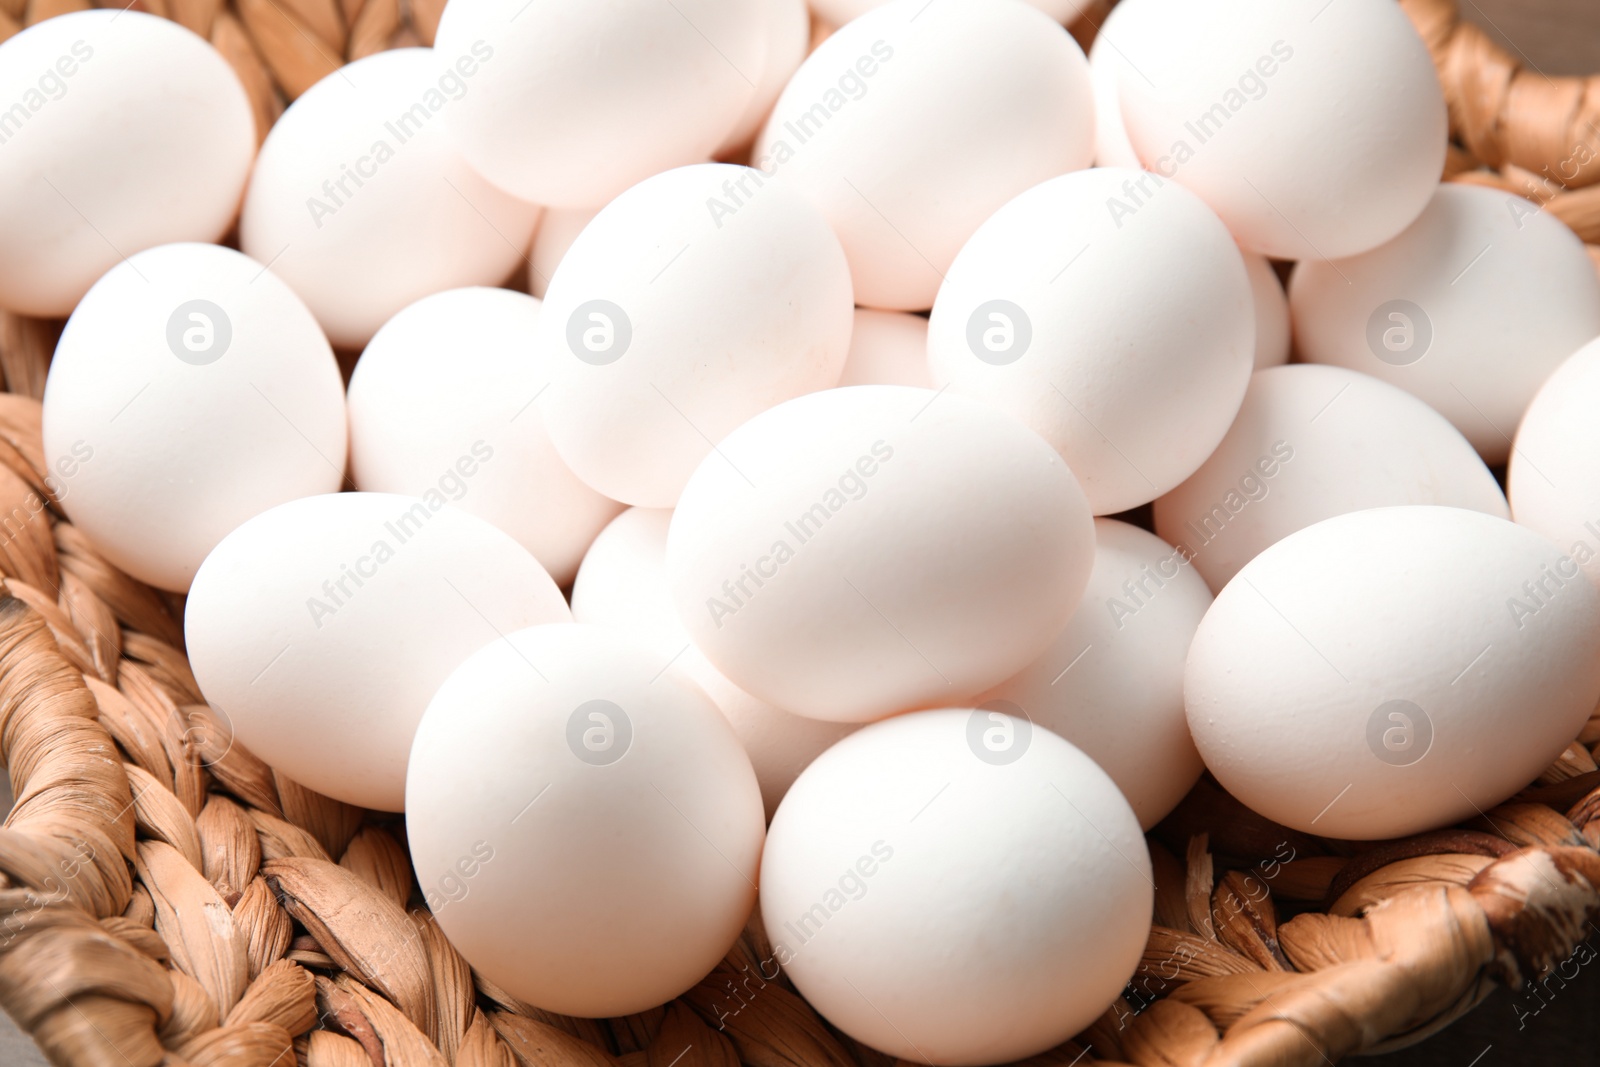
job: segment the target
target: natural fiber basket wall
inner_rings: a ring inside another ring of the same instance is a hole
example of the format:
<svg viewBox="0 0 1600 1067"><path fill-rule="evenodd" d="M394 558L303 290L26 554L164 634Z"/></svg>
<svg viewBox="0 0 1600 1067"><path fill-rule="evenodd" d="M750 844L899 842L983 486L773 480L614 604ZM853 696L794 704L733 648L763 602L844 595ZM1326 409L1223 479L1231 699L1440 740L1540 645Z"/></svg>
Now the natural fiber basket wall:
<svg viewBox="0 0 1600 1067"><path fill-rule="evenodd" d="M58 325L0 317L0 512L16 521L0 548L0 745L19 798L0 835L0 1001L56 1063L100 1067L357 1067L535 1067L887 1067L890 1061L831 1030L762 961L772 956L756 924L713 975L673 1004L621 1020L577 1020L539 1012L475 977L435 927L415 891L399 819L362 812L307 791L230 741L202 701L182 651L181 604L120 575L61 515L44 480L38 401ZM1150 837L1157 884L1154 928L1129 993L1087 1032L1037 1063L1315 1064L1415 1041L1455 1020L1496 986L1540 977L1570 954L1600 912L1600 718L1523 796L1458 828L1362 847L1295 834L1244 809L1206 781ZM1600 82L1531 75L1458 15L1450 0L1405 0L1432 47L1450 97L1456 137L1448 177L1500 186L1543 200L1590 243L1600 239ZM135 0L210 37L246 79L263 131L288 100L343 62L391 45L430 40L443 0ZM88 4L78 0L0 0L0 32Z"/></svg>

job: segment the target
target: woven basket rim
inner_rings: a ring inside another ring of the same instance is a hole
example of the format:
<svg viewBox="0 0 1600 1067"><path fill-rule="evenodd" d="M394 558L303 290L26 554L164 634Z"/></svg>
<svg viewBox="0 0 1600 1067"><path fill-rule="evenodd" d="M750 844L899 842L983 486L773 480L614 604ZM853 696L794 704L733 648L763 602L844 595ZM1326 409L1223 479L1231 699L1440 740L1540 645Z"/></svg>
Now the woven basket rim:
<svg viewBox="0 0 1600 1067"><path fill-rule="evenodd" d="M773 956L756 916L721 966L672 1004L620 1020L570 1019L522 1003L471 972L420 904L397 817L362 812L303 789L232 742L203 702L182 651L181 599L151 590L118 571L66 520L47 483L38 405L59 325L0 313L0 506L27 517L0 547L0 743L18 799L0 835L0 1002L55 1063L111 1067L386 1064L613 1067L892 1067L893 1061L827 1026L765 961ZM1242 807L1208 778L1149 837L1158 890L1150 941L1127 993L1081 1036L1029 1062L1044 1067L1082 1063L1316 1064L1407 1045L1446 1027L1499 986L1540 979L1571 956L1600 907L1600 716L1536 785L1475 821L1398 841L1353 845L1287 831ZM1400 0L1430 47L1450 104L1453 142L1443 179L1488 184L1541 202L1592 245L1600 242L1600 78L1548 79L1524 70L1445 0ZM344 63L392 46L431 43L443 0L139 0L134 7L174 19L210 39L240 72L263 134L292 98ZM90 6L87 0L0 0L0 39L41 18ZM1097 0L1071 30L1086 48L1111 4Z"/></svg>

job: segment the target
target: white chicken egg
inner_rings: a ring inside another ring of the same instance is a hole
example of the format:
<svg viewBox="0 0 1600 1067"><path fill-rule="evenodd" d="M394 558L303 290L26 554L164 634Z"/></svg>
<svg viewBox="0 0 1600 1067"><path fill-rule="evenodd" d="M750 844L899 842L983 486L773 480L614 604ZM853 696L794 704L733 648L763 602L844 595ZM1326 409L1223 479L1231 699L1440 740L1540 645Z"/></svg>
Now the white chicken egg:
<svg viewBox="0 0 1600 1067"><path fill-rule="evenodd" d="M838 384L842 386L878 384L934 388L927 354L928 320L920 315L856 308L851 341L844 369Z"/></svg>
<svg viewBox="0 0 1600 1067"><path fill-rule="evenodd" d="M1049 731L994 711L963 708L916 712L868 726L828 750L800 776L773 819L761 867L761 913L774 956L759 963L764 974L781 969L816 1010L847 1035L907 1062L955 1065L1005 1064L1052 1048L1083 1029L1111 1004L1137 967L1148 936L1154 894L1150 860L1137 820L1112 781L1087 756Z"/></svg>
<svg viewBox="0 0 1600 1067"><path fill-rule="evenodd" d="M453 137L474 168L492 183L526 200L561 208L598 207L653 174L708 158L741 121L753 99L769 48L770 4L765 0L539 0L512 6L497 0L450 0L440 20L434 48L451 63L463 55L486 57L472 90L447 116Z"/></svg>
<svg viewBox="0 0 1600 1067"><path fill-rule="evenodd" d="M841 25L877 7L883 6L889 0L810 0L811 8L825 21L834 25ZM1031 4L1060 22L1070 22L1091 6L1092 0L1027 0Z"/></svg>
<svg viewBox="0 0 1600 1067"><path fill-rule="evenodd" d="M1600 341L1590 341L1560 365L1535 395L1521 422L1509 460L1507 479L1512 515L1517 522L1548 537L1573 558L1594 581L1600 585L1600 468L1595 461L1600 451Z"/></svg>
<svg viewBox="0 0 1600 1067"><path fill-rule="evenodd" d="M812 200L833 224L848 255L858 304L890 310L922 310L931 306L942 273L980 223L1013 196L1038 182L1089 165L1093 151L1094 125L1092 91L1083 52L1061 26L1020 0L984 0L930 5L926 0L892 0L833 32L804 62L786 87L752 153L752 165Z"/></svg>
<svg viewBox="0 0 1600 1067"><path fill-rule="evenodd" d="M1581 241L1563 223L1524 198L1498 190L1459 184L1441 184L1422 216L1396 239L1363 255L1336 261L1299 263L1290 282L1290 301L1298 351L1303 359L1361 371L1415 394L1449 419L1490 464L1504 462L1525 407L1548 376L1576 349L1600 334L1600 278Z"/></svg>
<svg viewBox="0 0 1600 1067"><path fill-rule="evenodd" d="M765 122L783 89L808 52L812 36L811 16L805 0L756 0L766 6L766 50L752 96L736 126L725 138L714 155L723 156L748 146Z"/></svg>
<svg viewBox="0 0 1600 1067"><path fill-rule="evenodd" d="M1125 0L1126 11L1110 29L1109 48L1114 45L1121 115L1130 142L1144 166L1193 190L1215 210L1246 248L1286 259L1345 257L1370 250L1399 234L1425 207L1443 169L1448 131L1444 98L1427 48L1401 7L1389 0Z"/></svg>
<svg viewBox="0 0 1600 1067"><path fill-rule="evenodd" d="M1286 293L1270 261L1258 254L1241 250L1251 284L1256 320L1256 343L1253 369L1258 370L1287 363L1291 354L1291 321Z"/></svg>
<svg viewBox="0 0 1600 1067"><path fill-rule="evenodd" d="M26 315L64 318L101 275L135 253L161 244L220 240L235 219L256 146L250 102L234 70L207 41L170 20L116 5L118 9L72 11L37 22L0 44L0 97L6 109L0 125L0 307Z"/></svg>
<svg viewBox="0 0 1600 1067"><path fill-rule="evenodd" d="M570 584L588 544L623 507L595 492L573 475L551 446L536 399L549 380L532 353L540 302L526 295L502 289L468 288L437 293L405 308L379 330L358 361L349 386L351 472L358 489L417 496L433 492L510 534L538 559L559 585Z"/></svg>
<svg viewBox="0 0 1600 1067"><path fill-rule="evenodd" d="M443 931L476 971L515 996L545 1011L584 1017L613 1017L652 1009L695 986L734 945L754 905L764 828L756 776L726 721L698 688L674 674L662 674L654 653L607 628L567 624L540 626L510 634L469 658L440 686L418 728L406 789L406 834L419 883Z"/></svg>
<svg viewBox="0 0 1600 1067"><path fill-rule="evenodd" d="M1493 476L1469 444L1445 418L1411 395L1377 379L1338 367L1300 364L1257 371L1235 422L1213 454L1193 476L1154 503L1155 531L1182 550L1213 590L1219 590L1258 553L1297 530L1336 515L1373 508L1412 504L1462 507L1502 518L1509 517L1505 498Z"/></svg>
<svg viewBox="0 0 1600 1067"><path fill-rule="evenodd" d="M207 244L174 244L140 251L106 273L87 293L62 332L49 372L43 402L43 444L52 465L74 462L71 492L62 502L71 520L113 564L140 580L178 593L188 589L204 557L235 527L261 512L292 499L337 491L344 478L347 433L343 385L329 344L305 305L270 269L236 251Z"/></svg>
<svg viewBox="0 0 1600 1067"><path fill-rule="evenodd" d="M1242 401L1253 363L1255 317L1251 285L1238 248L1218 218L1192 192L1145 172L1099 168L1058 177L1022 193L985 222L968 241L947 272L930 320L929 357L936 385L995 404L1035 430L1055 447L1080 479L1096 514L1113 514L1147 502L1174 487L1198 468L1225 433Z"/></svg>
<svg viewBox="0 0 1600 1067"><path fill-rule="evenodd" d="M1343 839L1389 839L1438 828L1488 811L1534 780L1578 734L1600 695L1600 594L1569 556L1535 532L1480 512L1436 506L1405 506L1362 511L1331 518L1290 535L1256 556L1218 595L1192 643L1184 681L1188 720L1205 764L1230 793L1263 815L1295 830Z"/></svg>
<svg viewBox="0 0 1600 1067"><path fill-rule="evenodd" d="M1188 731L1183 698L1184 665L1191 639L1212 600L1210 591L1179 550L1140 528L1111 519L1095 519L1096 555L1088 586L1071 619L1043 655L1018 674L976 699L981 708L1006 713L1058 734L1079 748L1113 779L1146 830L1167 815L1198 780L1203 766Z"/></svg>
<svg viewBox="0 0 1600 1067"><path fill-rule="evenodd" d="M1119 79L1128 62L1116 45L1123 35L1147 32L1136 26L1141 20L1155 17L1157 13L1152 5L1125 2L1115 5L1097 30L1088 54L1095 105L1096 135L1095 162L1097 166L1141 170L1142 164L1128 136L1121 109Z"/></svg>
<svg viewBox="0 0 1600 1067"><path fill-rule="evenodd" d="M346 803L387 811L401 811L405 795L406 764L417 725L440 683L472 653L512 631L543 623L571 621L560 590L534 558L506 533L434 496L424 498L356 492L311 497L281 505L244 523L217 546L196 575L185 609L185 635L190 662L204 697L229 720L240 743L300 784Z"/></svg>
<svg viewBox="0 0 1600 1067"><path fill-rule="evenodd" d="M535 347L551 381L540 400L549 437L575 474L604 495L638 506L671 507L696 465L736 426L780 401L836 384L848 352L852 304L849 271L838 241L819 212L791 190L770 184L753 168L704 163L655 175L612 201L579 233L549 282Z"/></svg>
<svg viewBox="0 0 1600 1067"><path fill-rule="evenodd" d="M589 209L551 209L542 213L535 235L529 258L529 292L540 300L544 298L551 277L573 242L599 211Z"/></svg>
<svg viewBox="0 0 1600 1067"><path fill-rule="evenodd" d="M336 347L359 349L398 310L429 294L456 287L500 284L521 262L537 223L539 208L509 195L474 172L446 134L444 117L482 91L478 83L493 69L494 57L486 50L451 53L417 47L375 53L340 68L300 95L276 123L261 148L241 217L241 248L272 267L308 303Z"/></svg>
<svg viewBox="0 0 1600 1067"><path fill-rule="evenodd" d="M798 774L820 753L857 727L852 724L827 722L791 714L743 691L718 671L692 643L672 600L665 569L665 551L671 511L632 508L617 517L602 532L586 554L571 593L574 621L607 626L625 631L646 644L660 657L660 662L696 682L727 717L750 758L761 788L765 813L769 818Z"/></svg>
<svg viewBox="0 0 1600 1067"><path fill-rule="evenodd" d="M855 386L803 396L761 414L728 436L694 472L671 521L667 550L668 581L690 637L716 667L741 688L793 713L839 722L864 722L910 708L964 699L1013 675L1039 655L1067 622L1087 581L1093 557L1093 531L1087 503L1071 471L1039 436L993 408L963 397L900 386Z"/></svg>

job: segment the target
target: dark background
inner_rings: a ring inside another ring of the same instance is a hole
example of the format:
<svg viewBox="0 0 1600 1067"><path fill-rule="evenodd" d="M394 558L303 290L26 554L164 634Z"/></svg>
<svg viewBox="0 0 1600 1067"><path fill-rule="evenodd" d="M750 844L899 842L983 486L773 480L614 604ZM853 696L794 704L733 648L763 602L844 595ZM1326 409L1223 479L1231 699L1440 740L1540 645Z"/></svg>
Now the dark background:
<svg viewBox="0 0 1600 1067"><path fill-rule="evenodd" d="M1392 1054L1364 1059L1372 1067L1494 1067L1537 1063L1588 1064L1600 1062L1600 968L1600 957L1583 951L1578 958L1592 960L1567 984L1553 980L1538 994L1499 990L1467 1017L1419 1045ZM1600 0L1461 0L1463 14L1483 27L1528 65L1550 75L1600 73ZM7 1067L47 1067L29 1039L17 1033L9 1018L0 1013L0 1065ZM0 813L10 809L10 791L0 770ZM1591 941L1600 950L1600 936Z"/></svg>

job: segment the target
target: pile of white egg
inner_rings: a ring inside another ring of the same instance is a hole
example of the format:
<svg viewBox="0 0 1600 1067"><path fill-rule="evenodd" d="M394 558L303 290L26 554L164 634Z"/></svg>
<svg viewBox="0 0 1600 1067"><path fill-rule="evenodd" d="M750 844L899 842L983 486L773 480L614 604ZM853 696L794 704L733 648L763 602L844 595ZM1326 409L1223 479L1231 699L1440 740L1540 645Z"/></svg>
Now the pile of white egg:
<svg viewBox="0 0 1600 1067"><path fill-rule="evenodd" d="M1579 239L1532 203L1488 188L1441 184L1447 112L1425 47L1393 0L1123 0L1085 56L1061 23L1080 14L1074 0L812 0L747 0L449 0L434 44L361 58L300 95L256 151L246 93L221 57L185 29L139 12L87 11L39 23L0 48L0 308L67 320L43 398L45 450L67 515L116 567L186 599L187 650L204 695L251 750L308 788L404 818L419 885L443 929L481 974L538 1008L585 1017L630 1014L682 994L720 960L758 907L778 970L844 1032L895 1056L943 1064L993 1064L1047 1050L1099 1016L1137 965L1152 915L1152 872L1143 836L1207 770L1251 808L1295 830L1349 840L1397 837L1472 817L1525 787L1580 732L1600 690L1600 280ZM1510 506L1490 466L1509 464Z"/></svg>

